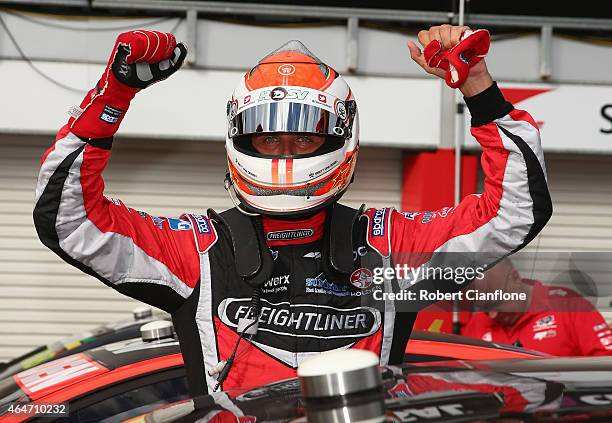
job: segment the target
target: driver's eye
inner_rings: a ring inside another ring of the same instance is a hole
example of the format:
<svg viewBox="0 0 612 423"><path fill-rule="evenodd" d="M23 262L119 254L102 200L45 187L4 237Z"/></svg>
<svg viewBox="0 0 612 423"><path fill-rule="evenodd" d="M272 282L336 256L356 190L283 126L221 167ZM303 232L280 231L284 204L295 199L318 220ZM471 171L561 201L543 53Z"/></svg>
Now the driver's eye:
<svg viewBox="0 0 612 423"><path fill-rule="evenodd" d="M297 141L298 143L303 145L312 143L312 140L308 137L301 137L297 139Z"/></svg>
<svg viewBox="0 0 612 423"><path fill-rule="evenodd" d="M278 138L274 137L266 137L264 141L267 145L273 145L278 143L279 142Z"/></svg>

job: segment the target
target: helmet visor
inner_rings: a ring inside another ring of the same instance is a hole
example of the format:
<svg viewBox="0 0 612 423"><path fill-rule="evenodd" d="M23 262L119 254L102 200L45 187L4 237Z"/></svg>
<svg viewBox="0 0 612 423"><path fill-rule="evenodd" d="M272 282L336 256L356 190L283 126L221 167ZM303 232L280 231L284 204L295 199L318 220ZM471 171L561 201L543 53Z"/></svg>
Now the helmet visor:
<svg viewBox="0 0 612 423"><path fill-rule="evenodd" d="M248 135L260 133L273 133L277 132L292 133L312 133L346 138L350 138L354 114L354 102L348 101L337 107L338 114L332 112L313 105L295 102L272 102L260 104L249 108L242 111L229 120L228 135L232 138L243 135Z"/></svg>

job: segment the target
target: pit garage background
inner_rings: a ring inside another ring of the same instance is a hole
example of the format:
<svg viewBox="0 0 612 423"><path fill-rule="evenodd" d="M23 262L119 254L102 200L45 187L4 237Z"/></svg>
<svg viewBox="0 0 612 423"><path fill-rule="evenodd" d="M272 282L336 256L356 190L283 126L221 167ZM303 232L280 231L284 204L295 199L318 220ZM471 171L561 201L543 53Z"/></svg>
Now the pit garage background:
<svg viewBox="0 0 612 423"><path fill-rule="evenodd" d="M115 142L113 156L105 175L108 196L121 199L131 207L167 217L210 208L220 211L232 206L222 184L226 168L224 148L225 104L241 74L260 58L289 39L299 39L331 66L347 75L358 101L362 122L362 145L354 183L343 202L356 208L365 202L369 207L391 206L408 211L434 209L454 204L454 144L458 138L462 147L461 196L477 190L482 180L478 162L478 148L467 131L469 117L462 114L451 91L438 80L428 77L410 60L405 43L416 36L417 29L454 19L444 7L420 10L416 7L395 11L330 6L278 5L268 8L250 3L229 3L223 9L210 2L76 1L0 2L0 278L0 360L11 358L30 348L125 317L138 305L64 263L39 243L31 218L39 160L67 116L66 112L98 78L117 33L131 29L146 28L173 32L191 48L187 66L171 79L140 94L134 101ZM519 10L467 14L470 26L490 28L494 39L487 63L509 99L532 113L541 126L554 209L554 218L528 249L540 251L612 251L612 72L611 20L594 13L589 16L519 16ZM605 313L611 299L603 294L596 304Z"/></svg>

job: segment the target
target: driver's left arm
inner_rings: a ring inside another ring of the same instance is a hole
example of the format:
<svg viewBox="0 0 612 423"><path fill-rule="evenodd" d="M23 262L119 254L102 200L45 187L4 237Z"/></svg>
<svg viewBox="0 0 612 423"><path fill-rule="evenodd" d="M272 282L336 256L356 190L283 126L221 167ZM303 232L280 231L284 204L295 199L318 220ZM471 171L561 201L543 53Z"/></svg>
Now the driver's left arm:
<svg viewBox="0 0 612 423"><path fill-rule="evenodd" d="M428 258L431 253L453 252L482 254L483 260L490 263L519 250L533 240L552 215L552 204L548 189L546 173L538 126L527 112L515 109L503 96L495 82L490 87L475 96L464 98L473 118L471 132L482 147L481 165L485 176L484 193L468 195L456 206L430 212L406 213L393 212L391 219L391 248L397 257L398 253L424 253ZM436 189L433 180L431 190Z"/></svg>

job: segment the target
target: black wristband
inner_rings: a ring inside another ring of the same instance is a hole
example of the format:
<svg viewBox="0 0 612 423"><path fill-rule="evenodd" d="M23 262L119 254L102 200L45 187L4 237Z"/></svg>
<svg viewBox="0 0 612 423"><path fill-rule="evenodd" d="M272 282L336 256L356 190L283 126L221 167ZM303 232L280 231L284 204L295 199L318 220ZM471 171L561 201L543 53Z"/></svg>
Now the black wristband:
<svg viewBox="0 0 612 423"><path fill-rule="evenodd" d="M79 136L80 139L85 142L93 146L94 147L103 149L107 150L111 150L113 141L113 137L103 138L94 139L90 138L82 137Z"/></svg>
<svg viewBox="0 0 612 423"><path fill-rule="evenodd" d="M491 86L483 91L471 97L463 97L471 115L471 126L475 127L489 123L496 119L500 118L512 111L514 107L504 97L496 82L494 82Z"/></svg>

